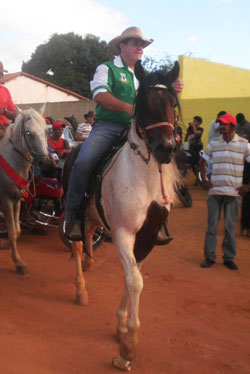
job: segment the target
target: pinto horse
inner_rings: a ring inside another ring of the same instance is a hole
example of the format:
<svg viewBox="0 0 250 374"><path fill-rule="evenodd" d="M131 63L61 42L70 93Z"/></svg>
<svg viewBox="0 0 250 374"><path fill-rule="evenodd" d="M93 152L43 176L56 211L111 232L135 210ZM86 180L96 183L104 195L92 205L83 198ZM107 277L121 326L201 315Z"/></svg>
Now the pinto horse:
<svg viewBox="0 0 250 374"><path fill-rule="evenodd" d="M21 232L19 221L21 200L22 197L27 190L31 179L31 169L33 164L39 168L45 167L49 165L49 160L47 148L47 127L44 119L39 113L32 109L28 109L20 112L16 118L14 123L9 126L4 136L0 141L0 209L4 212L12 254L12 258L15 264L18 273L23 274L27 274L27 266L22 260L17 249L17 239Z"/></svg>
<svg viewBox="0 0 250 374"><path fill-rule="evenodd" d="M87 305L88 297L82 272L93 263L92 238L94 232L98 226L103 226L111 232L113 242L117 250L125 271L125 287L120 305L117 312L118 322L117 332L120 343L120 356L113 359L113 365L119 369L129 370L136 351L138 330L140 325L139 316L139 299L143 286L143 280L140 270L143 261L154 246L160 228L166 219L170 205L177 198L175 194L175 185L178 180L178 172L171 155L175 147L174 134L175 105L179 105L177 97L171 83L177 79L179 72L179 66L177 62L171 72L165 73L160 71L149 74L140 84L136 100L134 117L127 141L115 156L111 164L105 171L102 177L101 196L102 207L105 220L101 218L97 208L95 194L91 197L85 212L85 243L87 255L83 267L81 261L82 247L81 242L73 242L73 250L76 261L76 274L77 302L81 305Z"/></svg>

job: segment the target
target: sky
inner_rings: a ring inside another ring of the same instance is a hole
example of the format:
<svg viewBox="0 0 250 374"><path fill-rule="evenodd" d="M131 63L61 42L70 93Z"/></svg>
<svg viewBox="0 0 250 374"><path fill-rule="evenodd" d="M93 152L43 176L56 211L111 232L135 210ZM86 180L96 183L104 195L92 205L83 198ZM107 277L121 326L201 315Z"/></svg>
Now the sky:
<svg viewBox="0 0 250 374"><path fill-rule="evenodd" d="M0 59L9 73L21 71L22 63L27 62L35 51L36 47L47 42L54 33L65 33L72 32L84 36L89 33L93 34L108 42L113 38L121 34L124 29L131 26L136 26L141 28L144 37L154 39L153 43L145 49L145 55L153 57L157 62L168 54L173 60L184 54L192 57L205 59L209 61L250 69L250 0L110 0L44 0L40 1L28 0L9 0L0 2Z"/></svg>

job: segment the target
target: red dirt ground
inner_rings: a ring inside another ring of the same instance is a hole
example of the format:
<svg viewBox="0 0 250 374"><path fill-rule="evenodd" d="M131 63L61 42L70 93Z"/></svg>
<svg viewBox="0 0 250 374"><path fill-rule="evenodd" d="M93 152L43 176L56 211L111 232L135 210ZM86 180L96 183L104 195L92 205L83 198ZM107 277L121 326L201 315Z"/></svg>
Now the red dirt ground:
<svg viewBox="0 0 250 374"><path fill-rule="evenodd" d="M143 266L144 289L141 297L140 310L141 325L137 357L131 370L137 374L223 374L250 374L250 240L246 237L241 236L237 226L237 254L236 261L240 271L230 271L222 265L222 253L220 248L223 232L223 225L219 227L218 239L217 264L209 269L201 269L199 265L203 259L203 244L206 225L206 192L199 187L192 187L191 180L190 185L194 203L192 208L174 208L171 212L169 220L169 230L174 239L168 246L156 247ZM109 374L117 372L111 365L111 360L119 351L114 335L116 327L116 309L120 300L123 282L123 270L113 245L105 242L95 253L96 262L92 268L85 276L89 293L89 307L80 307L75 304L74 261L69 261L69 253L60 240L56 230L50 230L46 237L39 237L24 231L19 241L20 252L29 269L29 276L24 278L16 273L10 257L10 251L0 251L0 312L1 318L0 341L0 374Z"/></svg>

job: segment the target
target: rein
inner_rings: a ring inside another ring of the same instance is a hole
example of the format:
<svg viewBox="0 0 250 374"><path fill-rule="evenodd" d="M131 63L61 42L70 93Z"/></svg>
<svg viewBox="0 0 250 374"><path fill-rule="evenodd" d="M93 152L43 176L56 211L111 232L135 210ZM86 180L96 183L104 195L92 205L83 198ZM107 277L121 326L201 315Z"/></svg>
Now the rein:
<svg viewBox="0 0 250 374"><path fill-rule="evenodd" d="M145 131L164 126L171 127L174 131L174 126L172 123L168 122L160 122L148 126L143 129L139 129L139 131L147 147L148 153L148 157L145 157L140 150L138 145L134 143L128 138L128 142L130 146L130 148L134 151L135 155L139 155L146 164L148 164L150 160L151 155L151 151L149 149L146 138ZM169 204L173 203L173 200L166 195L163 181L162 172L162 166L159 162L158 164L157 162L158 170L160 174L161 191L163 199L165 202L165 204Z"/></svg>

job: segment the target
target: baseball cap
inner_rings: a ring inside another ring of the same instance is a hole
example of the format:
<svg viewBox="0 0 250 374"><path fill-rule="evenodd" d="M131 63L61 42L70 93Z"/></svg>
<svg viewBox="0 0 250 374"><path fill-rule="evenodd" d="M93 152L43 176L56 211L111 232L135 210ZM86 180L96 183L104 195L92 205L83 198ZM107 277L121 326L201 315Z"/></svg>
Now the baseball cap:
<svg viewBox="0 0 250 374"><path fill-rule="evenodd" d="M226 113L228 114L225 114L219 117L216 122L221 122L227 124L234 124L232 125L236 126L237 122L235 117L233 115Z"/></svg>
<svg viewBox="0 0 250 374"><path fill-rule="evenodd" d="M55 128L63 127L64 129L65 125L63 122L58 121L54 121L52 125L52 129L57 129Z"/></svg>

